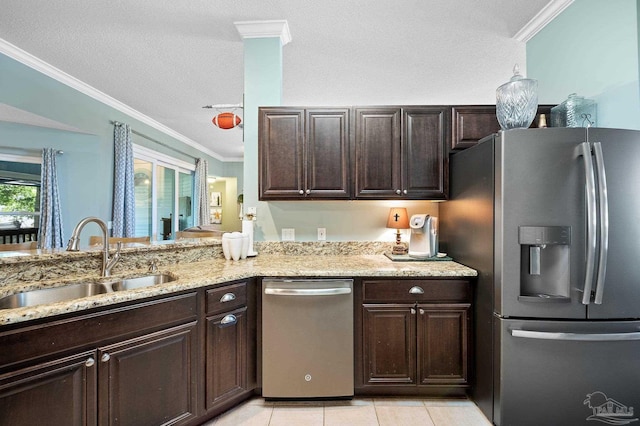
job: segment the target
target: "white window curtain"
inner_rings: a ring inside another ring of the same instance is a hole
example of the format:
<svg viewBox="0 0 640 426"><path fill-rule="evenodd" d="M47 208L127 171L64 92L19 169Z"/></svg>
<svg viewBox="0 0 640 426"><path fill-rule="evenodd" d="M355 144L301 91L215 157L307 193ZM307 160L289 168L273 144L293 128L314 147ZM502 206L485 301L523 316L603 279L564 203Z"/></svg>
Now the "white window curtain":
<svg viewBox="0 0 640 426"><path fill-rule="evenodd" d="M195 169L195 186L194 191L197 204L197 209L194 220L194 226L208 225L210 220L210 209L207 178L208 176L208 162L200 158L195 161L196 168Z"/></svg>
<svg viewBox="0 0 640 426"><path fill-rule="evenodd" d="M135 205L134 182L134 162L131 130L129 125L122 123L115 123L114 128L114 178L113 201L113 218L112 237L133 237L135 233Z"/></svg>
<svg viewBox="0 0 640 426"><path fill-rule="evenodd" d="M62 220L57 179L56 156L58 151L51 148L44 148L42 154L41 181L40 208L41 213L38 234L38 248L45 249L63 247L64 241Z"/></svg>

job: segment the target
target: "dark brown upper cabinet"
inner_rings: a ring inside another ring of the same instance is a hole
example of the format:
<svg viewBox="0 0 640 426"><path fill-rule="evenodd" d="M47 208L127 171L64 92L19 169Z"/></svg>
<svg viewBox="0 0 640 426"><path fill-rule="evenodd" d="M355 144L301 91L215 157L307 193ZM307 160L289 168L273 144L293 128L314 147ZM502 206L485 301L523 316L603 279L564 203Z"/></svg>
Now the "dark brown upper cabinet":
<svg viewBox="0 0 640 426"><path fill-rule="evenodd" d="M460 150L468 148L477 144L479 140L483 138L499 131L500 127L496 115L496 105L470 105L468 106L455 106L451 107L452 120L451 139L450 149L455 150ZM546 114L547 125L550 125L550 113L553 105L539 105L536 116L533 121L530 127L535 128L539 127L540 114Z"/></svg>
<svg viewBox="0 0 640 426"><path fill-rule="evenodd" d="M355 198L362 199L446 199L448 180L447 145L450 123L450 111L448 107L432 106L394 107L356 107L354 111L355 119Z"/></svg>
<svg viewBox="0 0 640 426"><path fill-rule="evenodd" d="M350 179L349 108L320 108L268 107L259 109L259 190L260 200L333 199L351 199L351 190Z"/></svg>

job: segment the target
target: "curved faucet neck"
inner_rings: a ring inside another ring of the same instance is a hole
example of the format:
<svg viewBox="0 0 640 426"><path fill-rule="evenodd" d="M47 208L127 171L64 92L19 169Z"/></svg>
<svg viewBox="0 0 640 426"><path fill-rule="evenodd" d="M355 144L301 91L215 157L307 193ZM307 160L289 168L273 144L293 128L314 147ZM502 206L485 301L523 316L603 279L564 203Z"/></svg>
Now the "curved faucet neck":
<svg viewBox="0 0 640 426"><path fill-rule="evenodd" d="M73 231L66 250L69 251L79 251L80 234L85 225L91 222L95 223L101 228L103 243L103 257L101 273L103 277L107 277L111 275L111 270L119 260L120 255L121 243L118 243L117 250L113 258L110 258L109 253L109 241L107 224L101 219L96 217L86 217L79 222L75 227Z"/></svg>

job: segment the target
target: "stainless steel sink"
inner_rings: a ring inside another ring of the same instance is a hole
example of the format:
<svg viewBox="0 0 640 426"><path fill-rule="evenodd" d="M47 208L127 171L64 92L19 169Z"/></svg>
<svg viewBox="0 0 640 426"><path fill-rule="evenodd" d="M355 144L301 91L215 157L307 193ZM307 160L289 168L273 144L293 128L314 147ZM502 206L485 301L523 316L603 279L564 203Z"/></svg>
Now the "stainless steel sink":
<svg viewBox="0 0 640 426"><path fill-rule="evenodd" d="M99 283L81 283L46 289L41 289L22 292L7 296L0 299L0 309L8 309L46 304L75 299L112 292L111 286Z"/></svg>
<svg viewBox="0 0 640 426"><path fill-rule="evenodd" d="M146 287L173 281L176 278L168 274L154 274L150 275L107 282L90 282L76 283L53 288L32 290L18 293L0 298L0 309L9 309L53 303L77 299L97 295Z"/></svg>
<svg viewBox="0 0 640 426"><path fill-rule="evenodd" d="M146 287L169 282L174 281L175 278L173 276L166 274L155 274L146 276L125 279L114 282L111 283L113 291L118 291L129 290Z"/></svg>

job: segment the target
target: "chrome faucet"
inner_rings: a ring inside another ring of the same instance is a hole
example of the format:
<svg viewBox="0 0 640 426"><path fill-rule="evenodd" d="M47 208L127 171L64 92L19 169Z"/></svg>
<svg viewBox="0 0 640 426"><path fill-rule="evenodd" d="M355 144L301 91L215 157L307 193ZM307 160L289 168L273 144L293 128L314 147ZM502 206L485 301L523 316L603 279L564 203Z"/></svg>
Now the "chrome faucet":
<svg viewBox="0 0 640 426"><path fill-rule="evenodd" d="M103 257L101 275L104 277L111 277L111 270L119 260L122 242L118 242L116 252L112 258L110 258L109 249L109 242L107 226L104 221L96 217L86 217L79 222L74 229L66 249L68 251L79 251L79 244L81 231L87 223L92 222L98 224L102 231L103 243Z"/></svg>

